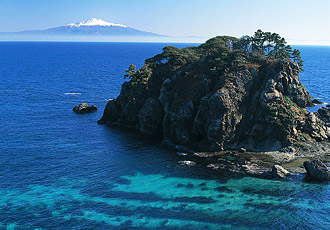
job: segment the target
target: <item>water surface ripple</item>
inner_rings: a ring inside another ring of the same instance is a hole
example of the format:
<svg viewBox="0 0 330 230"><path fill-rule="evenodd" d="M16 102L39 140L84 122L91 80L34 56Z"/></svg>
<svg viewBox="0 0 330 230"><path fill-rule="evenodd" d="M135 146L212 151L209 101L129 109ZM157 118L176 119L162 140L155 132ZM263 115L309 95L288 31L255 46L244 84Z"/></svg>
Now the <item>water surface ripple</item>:
<svg viewBox="0 0 330 230"><path fill-rule="evenodd" d="M165 44L149 43L76 43L0 42L0 101L1 105L0 128L0 229L330 229L330 188L328 183L307 183L302 176L293 176L286 181L267 180L248 177L227 177L204 167L179 165L179 161L185 160L190 156L180 155L158 140L149 140L136 133L97 125L96 121L101 117L107 99L115 98L119 94L124 72L131 63L141 67L145 59L159 53ZM311 94L328 103L330 102L329 92L330 56L330 47L298 47L302 52L302 56L305 61L305 72L301 74L302 81ZM79 115L72 112L73 106L86 101L99 107L97 112L86 115ZM191 44L174 44L180 48Z"/></svg>

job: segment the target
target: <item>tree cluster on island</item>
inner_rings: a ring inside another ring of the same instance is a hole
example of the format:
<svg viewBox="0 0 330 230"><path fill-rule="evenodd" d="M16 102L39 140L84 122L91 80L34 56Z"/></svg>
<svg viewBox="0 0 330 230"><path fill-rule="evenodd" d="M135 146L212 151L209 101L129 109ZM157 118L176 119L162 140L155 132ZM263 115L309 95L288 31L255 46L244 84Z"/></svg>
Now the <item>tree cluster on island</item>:
<svg viewBox="0 0 330 230"><path fill-rule="evenodd" d="M210 75L216 75L234 70L248 68L249 64L254 63L261 63L270 59L278 60L285 59L290 59L298 64L300 71L303 71L303 62L298 49L293 49L278 33L264 32L260 29L255 32L253 36L243 36L240 38L229 36L218 36L210 39L203 44L196 47L188 47L181 49L171 46L164 47L162 53L146 60L144 65L141 69L137 70L135 65L131 64L123 77L129 79L131 84L135 85L142 82L147 82L152 73L152 70L163 65L165 65L174 71L184 65L190 63L198 65L203 63L203 66L208 66Z"/></svg>
<svg viewBox="0 0 330 230"><path fill-rule="evenodd" d="M246 36L248 35L242 37L238 40L233 42L233 49L240 49L251 53L263 55L267 58L272 59L281 59L290 58L299 65L301 71L303 71L302 66L303 66L303 62L300 55L301 54L298 49L294 49L289 45L288 45L284 38L282 38L278 33L264 32L260 29L255 32L253 36Z"/></svg>

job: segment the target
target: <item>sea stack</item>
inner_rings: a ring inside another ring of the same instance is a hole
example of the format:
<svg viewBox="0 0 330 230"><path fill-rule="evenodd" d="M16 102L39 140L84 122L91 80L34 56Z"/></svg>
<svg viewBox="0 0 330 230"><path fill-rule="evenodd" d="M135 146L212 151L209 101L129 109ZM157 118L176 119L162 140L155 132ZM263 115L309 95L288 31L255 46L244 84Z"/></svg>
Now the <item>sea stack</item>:
<svg viewBox="0 0 330 230"><path fill-rule="evenodd" d="M251 151L274 150L299 142L329 141L330 130L324 121L305 109L312 104L310 95L299 79L300 66L295 62L287 58L273 59L249 52L243 48L235 49L238 39L226 36L211 39L198 47L189 47L182 49L169 46L164 48L162 53L145 61L145 65L139 70L130 67L126 74L131 80L123 84L120 94L115 100L109 101L99 122L138 129L141 133L161 136L173 142L203 151L217 151L225 149L247 149Z"/></svg>

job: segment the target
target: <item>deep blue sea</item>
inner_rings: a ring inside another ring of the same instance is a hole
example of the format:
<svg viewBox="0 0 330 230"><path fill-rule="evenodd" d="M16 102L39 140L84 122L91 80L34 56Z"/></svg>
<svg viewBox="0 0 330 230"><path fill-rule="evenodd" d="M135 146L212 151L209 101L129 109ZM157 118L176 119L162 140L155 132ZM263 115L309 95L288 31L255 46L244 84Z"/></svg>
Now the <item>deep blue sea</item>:
<svg viewBox="0 0 330 230"><path fill-rule="evenodd" d="M114 98L119 94L125 71L131 63L141 67L145 59L159 53L165 44L145 43L76 43L0 42L0 225L0 229L269 229L330 229L330 183L306 183L302 175L293 176L286 180L270 180L247 177L228 177L210 169L197 166L181 166L178 161L189 159L189 156L182 156L159 140L149 140L139 134L96 124L101 115L108 99ZM306 70L301 75L301 80L313 96L330 104L330 47L300 46ZM91 114L75 114L71 108L85 101L98 107L98 111ZM190 44L173 44L181 48Z"/></svg>

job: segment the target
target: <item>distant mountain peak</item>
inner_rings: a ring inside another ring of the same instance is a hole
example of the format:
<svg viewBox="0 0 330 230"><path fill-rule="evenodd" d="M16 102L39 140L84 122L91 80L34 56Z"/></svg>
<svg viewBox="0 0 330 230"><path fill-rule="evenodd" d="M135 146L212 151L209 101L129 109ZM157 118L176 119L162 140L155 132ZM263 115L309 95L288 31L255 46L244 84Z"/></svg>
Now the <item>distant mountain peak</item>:
<svg viewBox="0 0 330 230"><path fill-rule="evenodd" d="M107 22L101 19L93 18L89 18L91 19L81 22L75 23L71 23L66 26L68 26L72 27L89 26L105 26L122 27L127 27L126 25L118 24Z"/></svg>
<svg viewBox="0 0 330 230"><path fill-rule="evenodd" d="M116 39L128 37L140 37L139 39L147 37L165 37L162 35L150 32L139 30L120 24L112 23L96 18L90 18L88 20L76 23L72 23L62 26L55 27L42 30L30 30L8 33L0 33L0 41L2 35L6 36L13 35L20 37L26 36L24 39L37 39L43 39L47 38L56 39L75 39L79 37L79 35L81 39L89 39L88 36L92 39L103 39L106 37L110 39L110 36L116 37Z"/></svg>

